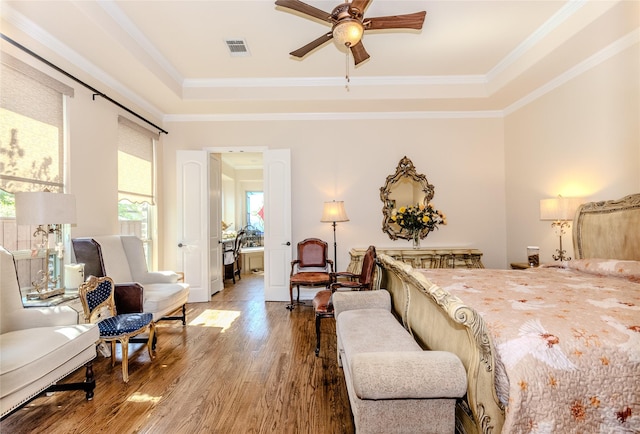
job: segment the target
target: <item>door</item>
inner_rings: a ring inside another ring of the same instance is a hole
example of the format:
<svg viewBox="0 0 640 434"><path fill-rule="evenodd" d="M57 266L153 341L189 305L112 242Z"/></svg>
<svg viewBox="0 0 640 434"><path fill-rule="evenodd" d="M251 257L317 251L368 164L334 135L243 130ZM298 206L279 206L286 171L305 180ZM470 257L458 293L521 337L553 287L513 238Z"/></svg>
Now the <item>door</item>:
<svg viewBox="0 0 640 434"><path fill-rule="evenodd" d="M185 282L190 283L190 292L188 302L210 302L209 279L209 255L208 240L209 212L208 153L204 151L177 151L177 165L176 169L177 175L176 185L177 193L177 219L178 265L184 273Z"/></svg>
<svg viewBox="0 0 640 434"><path fill-rule="evenodd" d="M289 301L289 278L292 254L291 241L291 187L290 164L290 149L285 149L265 151L263 156L264 172L265 210L264 252L265 270L264 282L265 288L265 301Z"/></svg>
<svg viewBox="0 0 640 434"><path fill-rule="evenodd" d="M224 280L222 260L222 253L223 249L222 238L222 196L221 192L222 186L222 166L220 154L215 154L211 153L209 156L209 169L208 167L209 178L209 261L210 294L212 295L222 290L224 285Z"/></svg>
<svg viewBox="0 0 640 434"><path fill-rule="evenodd" d="M220 214L221 206L220 190L221 182L221 171L219 165L217 175L210 175L217 179L216 195L211 192L214 188L209 176L208 151L177 151L177 167L178 243L179 251L178 260L185 274L185 281L191 284L189 302L208 302L216 284L223 285L223 276L215 277L215 273L222 273L221 263L216 267L214 263L221 260L221 246L210 233L221 230L219 215L216 221L210 214L217 211L209 203L215 201L220 205L217 210ZM287 148L283 150L265 150L263 155L265 204L265 247L264 251L265 271L264 281L266 301L289 301L288 285L292 251L291 246L291 203L290 152Z"/></svg>

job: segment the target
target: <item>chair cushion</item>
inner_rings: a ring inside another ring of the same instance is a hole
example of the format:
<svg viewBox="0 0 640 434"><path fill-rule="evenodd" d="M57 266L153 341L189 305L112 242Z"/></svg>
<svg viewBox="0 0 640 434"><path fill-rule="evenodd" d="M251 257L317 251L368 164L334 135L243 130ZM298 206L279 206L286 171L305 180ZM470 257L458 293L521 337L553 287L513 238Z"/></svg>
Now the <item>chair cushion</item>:
<svg viewBox="0 0 640 434"><path fill-rule="evenodd" d="M173 311L187 302L189 294L189 285L184 283L176 283L172 284L165 283L161 284L144 284L144 293L143 310L146 312L153 312L154 316L154 320L157 320Z"/></svg>
<svg viewBox="0 0 640 434"><path fill-rule="evenodd" d="M0 335L0 346L2 353L0 360L0 397L6 396L32 382L38 380L65 363L88 348L94 347L99 338L98 327L94 324L80 324L76 325L49 327L40 327L22 330L14 331Z"/></svg>
<svg viewBox="0 0 640 434"><path fill-rule="evenodd" d="M153 315L150 313L130 313L128 314L123 314L103 319L98 324L101 337L115 337L135 332L148 326L153 319Z"/></svg>
<svg viewBox="0 0 640 434"><path fill-rule="evenodd" d="M314 297L312 302L315 313L328 313L333 311L333 306L334 305L330 304L332 292L331 290L322 290L318 291Z"/></svg>
<svg viewBox="0 0 640 434"><path fill-rule="evenodd" d="M329 273L323 272L299 272L290 277L290 285L299 285L303 286L307 285L312 286L323 285L323 284L327 285L331 283L331 277Z"/></svg>

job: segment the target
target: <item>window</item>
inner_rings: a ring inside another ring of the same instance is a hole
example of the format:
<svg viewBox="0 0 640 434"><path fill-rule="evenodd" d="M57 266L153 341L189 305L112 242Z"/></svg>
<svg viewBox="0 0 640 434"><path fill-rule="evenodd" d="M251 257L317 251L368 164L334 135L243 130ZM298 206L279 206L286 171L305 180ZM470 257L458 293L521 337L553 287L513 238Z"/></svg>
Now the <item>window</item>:
<svg viewBox="0 0 640 434"><path fill-rule="evenodd" d="M153 241L155 234L156 209L155 204L155 168L154 145L159 135L123 117L118 118L118 211L120 226L120 233L124 235L135 235L143 241L148 267L152 270L154 261Z"/></svg>
<svg viewBox="0 0 640 434"><path fill-rule="evenodd" d="M64 96L73 96L73 89L14 58L6 53L2 53L0 68L0 162L0 245L13 252L18 264L20 287L29 287L39 271L47 269L43 252L33 251L39 254L34 259L31 255L31 250L35 248L37 240L32 237L36 227L26 226L17 226L15 219L15 208L14 193L22 191L43 191L64 192L64 169L65 165L64 144ZM59 269L61 261L53 261L54 268Z"/></svg>
<svg viewBox="0 0 640 434"><path fill-rule="evenodd" d="M246 191L246 203L247 217L246 219L247 225L252 226L256 230L260 232L264 232L264 193L261 191Z"/></svg>

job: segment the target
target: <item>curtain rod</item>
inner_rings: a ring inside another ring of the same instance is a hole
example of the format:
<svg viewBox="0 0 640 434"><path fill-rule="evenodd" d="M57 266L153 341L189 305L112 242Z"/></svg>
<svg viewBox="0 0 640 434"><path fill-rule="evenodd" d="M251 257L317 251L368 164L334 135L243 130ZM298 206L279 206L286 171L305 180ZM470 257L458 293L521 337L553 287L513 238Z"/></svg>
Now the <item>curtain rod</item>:
<svg viewBox="0 0 640 434"><path fill-rule="evenodd" d="M159 130L160 133L168 134L168 132L120 103L114 100L102 92L98 90L57 66L37 54L4 34L0 32L0 37L30 55L71 79L82 85L94 93L92 97L94 101L96 96L99 96L119 107L141 120Z"/></svg>

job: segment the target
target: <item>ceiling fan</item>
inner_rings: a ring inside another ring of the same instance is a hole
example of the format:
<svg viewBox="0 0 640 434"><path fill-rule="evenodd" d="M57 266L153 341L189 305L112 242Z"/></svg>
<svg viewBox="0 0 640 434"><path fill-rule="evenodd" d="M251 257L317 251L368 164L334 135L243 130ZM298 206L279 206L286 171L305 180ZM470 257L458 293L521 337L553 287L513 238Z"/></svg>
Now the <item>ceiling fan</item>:
<svg viewBox="0 0 640 434"><path fill-rule="evenodd" d="M332 25L332 30L300 48L290 53L293 56L301 58L316 48L333 39L340 45L344 45L352 52L356 66L370 57L361 41L364 31L388 29L421 29L426 15L425 11L402 15L368 18L364 19L364 11L372 0L354 0L338 5L329 13L298 0L277 0L275 4L282 7L287 8L326 22Z"/></svg>

